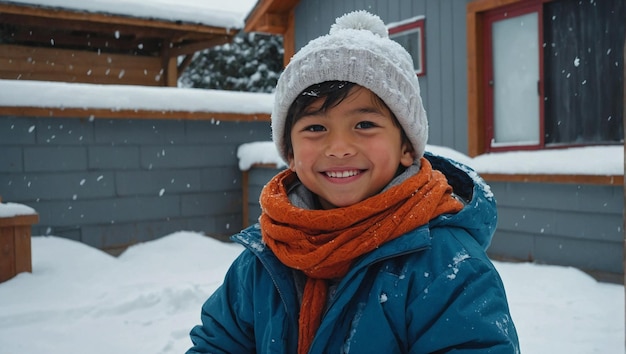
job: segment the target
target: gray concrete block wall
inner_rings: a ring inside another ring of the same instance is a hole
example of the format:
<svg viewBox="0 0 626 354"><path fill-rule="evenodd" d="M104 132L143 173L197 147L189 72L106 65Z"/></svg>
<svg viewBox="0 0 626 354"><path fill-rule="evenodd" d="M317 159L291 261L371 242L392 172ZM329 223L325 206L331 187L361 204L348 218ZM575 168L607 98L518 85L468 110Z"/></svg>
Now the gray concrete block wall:
<svg viewBox="0 0 626 354"><path fill-rule="evenodd" d="M259 200L260 195L263 188L268 181L283 169L279 169L263 167L264 168L253 168L249 170L248 197L247 195L248 211L248 217L247 219L248 225L252 225L258 222L258 218L261 214L261 210Z"/></svg>
<svg viewBox="0 0 626 354"><path fill-rule="evenodd" d="M80 241L99 248L114 250L133 243L154 239L176 231L187 230L199 231L223 239L242 228L242 211L241 176L236 155L237 147L243 143L270 139L269 122L236 122L142 119L94 119L0 116L0 195L3 201L25 204L36 209L40 216L40 222L33 226L33 235L55 235Z"/></svg>
<svg viewBox="0 0 626 354"><path fill-rule="evenodd" d="M623 190L621 186L582 185L542 183L489 182L497 201L499 218L496 233L488 252L493 258L520 261L531 261L548 264L570 266L594 273L602 279L612 280L623 273ZM249 207L248 223L255 223L260 213L258 199L263 185L280 170L268 168L252 168L249 173L249 194L247 198Z"/></svg>

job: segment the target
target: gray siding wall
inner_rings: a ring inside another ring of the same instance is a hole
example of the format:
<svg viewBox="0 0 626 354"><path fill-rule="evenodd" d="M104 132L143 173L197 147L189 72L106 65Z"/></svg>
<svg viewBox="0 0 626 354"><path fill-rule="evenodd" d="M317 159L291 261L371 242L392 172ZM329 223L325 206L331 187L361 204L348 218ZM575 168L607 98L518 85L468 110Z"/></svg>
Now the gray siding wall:
<svg viewBox="0 0 626 354"><path fill-rule="evenodd" d="M77 240L98 248L113 249L137 242L154 239L175 231L192 230L220 237L234 233L242 227L242 193L241 176L236 155L237 147L243 143L270 139L270 130L268 122L231 122L172 120L97 119L21 117L0 117L0 192L3 202L15 202L33 207L40 214L40 222L32 228L33 235L55 235Z"/></svg>
<svg viewBox="0 0 626 354"><path fill-rule="evenodd" d="M491 182L490 186L496 198L498 207L498 226L488 253L492 258L517 261L532 261L541 263L576 267L596 274L602 278L608 275L610 280L616 280L615 274L623 274L622 266L623 222L622 212L624 200L622 186L608 186L538 183L517 183ZM258 199L262 186L280 170L267 168L251 168L249 176L250 193L248 199L250 209L248 220L251 224L256 222L260 213Z"/></svg>
<svg viewBox="0 0 626 354"><path fill-rule="evenodd" d="M606 273L623 274L623 216L624 198L622 186L609 186L566 184L494 182L490 184L498 202L499 220L496 236L490 249L492 253L508 258L523 260L533 260L550 264L571 265L585 270Z"/></svg>
<svg viewBox="0 0 626 354"><path fill-rule="evenodd" d="M326 34L337 17L355 10L367 10L380 16L385 23L395 22L421 15L425 15L425 27L426 75L419 77L422 97L428 116L430 128L429 144L448 146L467 154L468 143L467 130L467 60L466 37L466 3L470 1L456 0L390 0L386 1L366 0L318 0L316 1L301 1L296 10L296 48L300 48L314 38Z"/></svg>

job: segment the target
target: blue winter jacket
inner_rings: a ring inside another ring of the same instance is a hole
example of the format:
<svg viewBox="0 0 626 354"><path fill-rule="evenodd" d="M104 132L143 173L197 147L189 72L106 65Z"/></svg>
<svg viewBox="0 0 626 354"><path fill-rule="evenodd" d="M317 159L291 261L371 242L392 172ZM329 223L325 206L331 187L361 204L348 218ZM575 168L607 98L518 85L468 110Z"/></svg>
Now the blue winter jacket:
<svg viewBox="0 0 626 354"><path fill-rule="evenodd" d="M443 158L426 155L433 167L446 175L456 194L467 201L460 213L443 215L361 257L338 285L308 353L519 353L518 337L510 315L503 285L497 272L485 253L496 227L497 216L494 198L488 186L469 168ZM282 264L262 241L259 226L255 224L232 237L247 248L233 263L225 278L224 283L203 305L201 316L202 324L191 329L191 338L194 345L187 353L297 353L299 303L294 271Z"/></svg>

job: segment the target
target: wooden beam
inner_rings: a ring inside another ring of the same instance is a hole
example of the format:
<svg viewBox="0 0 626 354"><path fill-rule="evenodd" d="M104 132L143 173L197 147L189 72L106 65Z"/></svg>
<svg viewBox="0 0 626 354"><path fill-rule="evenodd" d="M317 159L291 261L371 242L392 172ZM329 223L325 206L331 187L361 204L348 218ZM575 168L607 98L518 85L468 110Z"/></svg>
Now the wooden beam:
<svg viewBox="0 0 626 354"><path fill-rule="evenodd" d="M534 183L549 183L572 184L610 185L615 186L624 184L624 175L610 175L606 176L598 175L565 175L543 174L504 174L480 173L482 178L489 182L511 182Z"/></svg>
<svg viewBox="0 0 626 354"><path fill-rule="evenodd" d="M264 14L266 14L272 6L275 0L259 0L246 21L246 24L244 28L244 32L257 32L257 26ZM275 34L280 34L279 32Z"/></svg>
<svg viewBox="0 0 626 354"><path fill-rule="evenodd" d="M168 59L166 59L165 66L165 86L173 87L177 87L177 82L179 75L177 61L177 57L171 57Z"/></svg>
<svg viewBox="0 0 626 354"><path fill-rule="evenodd" d="M178 77L179 79L182 74L191 63L194 57L194 55L192 54L187 54L178 66L177 70L178 74Z"/></svg>
<svg viewBox="0 0 626 354"><path fill-rule="evenodd" d="M283 34L288 28L288 15L283 13L267 13L262 15L259 19L257 24L255 27L255 32L260 32L272 34Z"/></svg>
<svg viewBox="0 0 626 354"><path fill-rule="evenodd" d="M288 23L288 16L295 8L299 2L299 0L260 0L247 19L244 31L249 32L263 32L273 34L284 34L287 29Z"/></svg>
<svg viewBox="0 0 626 354"><path fill-rule="evenodd" d="M470 5L475 4L470 2L467 6L466 22L467 30L467 34L468 98L468 154L471 158L484 152L484 124L482 102L482 96L480 86L482 74L482 22L480 16L476 11L472 11Z"/></svg>
<svg viewBox="0 0 626 354"><path fill-rule="evenodd" d="M206 40L190 44L180 45L176 46L170 50L170 56L177 56L190 54L217 46L222 45L228 43L232 41L232 37L222 36L217 36L213 38L208 40Z"/></svg>
<svg viewBox="0 0 626 354"><path fill-rule="evenodd" d="M117 110L102 108L91 108L87 109L77 108L37 107L20 107L4 106L0 108L0 115L31 117L50 117L96 119L161 119L204 120L231 121L254 122L270 122L270 114L266 113L250 113L246 114L242 113L206 112L172 111L142 110L127 109Z"/></svg>
<svg viewBox="0 0 626 354"><path fill-rule="evenodd" d="M286 30L283 35L283 65L286 66L289 62L295 53L295 9L293 9L289 12L288 19L288 25Z"/></svg>

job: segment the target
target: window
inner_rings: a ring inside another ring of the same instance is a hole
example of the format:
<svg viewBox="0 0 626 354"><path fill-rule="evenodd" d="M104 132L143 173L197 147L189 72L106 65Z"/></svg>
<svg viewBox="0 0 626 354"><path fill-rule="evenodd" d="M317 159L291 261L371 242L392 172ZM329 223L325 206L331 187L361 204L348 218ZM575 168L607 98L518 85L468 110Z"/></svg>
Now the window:
<svg viewBox="0 0 626 354"><path fill-rule="evenodd" d="M470 42L473 36L468 36L468 44L483 53L475 55L469 71L476 67L469 77L477 80L476 94L468 98L483 108L472 106L470 125L478 125L476 136L484 141L476 141L470 152L476 154L492 151L553 148L557 147L623 143L623 105L624 49L626 6L624 1L602 0L527 0L523 1L509 1L507 6L487 9L468 21L468 26L475 25L475 43ZM498 2L484 0L478 6Z"/></svg>
<svg viewBox="0 0 626 354"><path fill-rule="evenodd" d="M413 58L415 71L418 76L425 75L425 57L424 26L425 16L418 16L401 22L393 23L388 25L388 29L390 38L396 41L400 44L410 53Z"/></svg>

